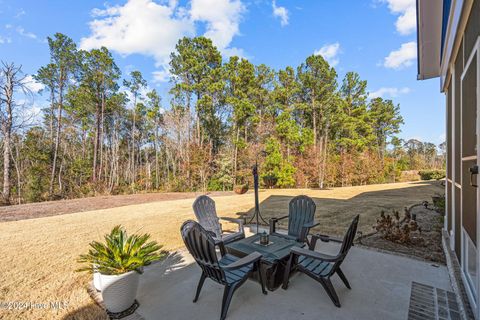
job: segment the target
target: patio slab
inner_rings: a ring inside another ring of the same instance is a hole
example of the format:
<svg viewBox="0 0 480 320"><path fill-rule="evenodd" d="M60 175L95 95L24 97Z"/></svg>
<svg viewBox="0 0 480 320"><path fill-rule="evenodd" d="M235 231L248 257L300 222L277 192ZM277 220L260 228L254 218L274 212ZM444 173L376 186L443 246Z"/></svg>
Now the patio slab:
<svg viewBox="0 0 480 320"><path fill-rule="evenodd" d="M407 319L412 281L450 291L452 290L446 266L440 266L417 260L358 247L353 247L343 264L342 268L350 282L353 290L348 290L336 275L332 279L342 305L341 309L335 307L320 284L303 274L297 274L292 277L288 290L279 289L266 295L261 294L260 284L249 280L236 291L229 309L227 319L231 320L260 319L264 320L303 319L336 319L341 320L360 319ZM146 319L219 319L223 291L223 287L210 280L206 281L197 304L192 302L193 297L200 274L200 269L187 252L178 252L166 259L147 268L141 279L138 297L140 304L137 314ZM338 251L338 245L320 243L317 247L318 251L329 253Z"/></svg>

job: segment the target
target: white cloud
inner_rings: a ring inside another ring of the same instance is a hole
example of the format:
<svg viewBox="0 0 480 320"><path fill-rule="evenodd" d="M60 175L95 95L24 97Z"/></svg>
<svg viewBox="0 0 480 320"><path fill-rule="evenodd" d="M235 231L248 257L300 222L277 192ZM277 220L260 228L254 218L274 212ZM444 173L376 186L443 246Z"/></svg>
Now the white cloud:
<svg viewBox="0 0 480 320"><path fill-rule="evenodd" d="M23 80L23 84L31 91L35 93L38 93L39 91L44 89L46 87L41 83L37 82L32 76L33 75L27 75Z"/></svg>
<svg viewBox="0 0 480 320"><path fill-rule="evenodd" d="M25 37L33 39L36 39L37 37L37 35L31 32L26 31L23 27L19 26L16 29L17 33L22 36Z"/></svg>
<svg viewBox="0 0 480 320"><path fill-rule="evenodd" d="M410 7L412 8L407 9L404 14L403 14L397 19L396 24L396 28L399 33L403 35L408 35L416 31L416 8L414 7Z"/></svg>
<svg viewBox="0 0 480 320"><path fill-rule="evenodd" d="M328 62L332 67L336 66L339 62L338 54L340 53L340 44L338 42L331 44L327 44L323 46L319 49L314 52L315 55L321 55L324 59L328 61Z"/></svg>
<svg viewBox="0 0 480 320"><path fill-rule="evenodd" d="M280 18L280 20L281 26L285 26L288 25L289 21L289 13L287 9L285 7L279 6L276 5L276 1L274 0L272 3L273 15L276 17Z"/></svg>
<svg viewBox="0 0 480 320"><path fill-rule="evenodd" d="M92 34L88 37L82 38L80 42L80 47L87 50L104 46L123 55L142 54L154 57L157 66L165 65L179 38L194 34L194 27L188 18L180 15L178 9L175 4L162 5L150 0L131 0L122 6L109 7L104 10L94 9L91 14L96 18L89 23Z"/></svg>
<svg viewBox="0 0 480 320"><path fill-rule="evenodd" d="M382 2L384 2L388 3L388 6L392 13L401 13L405 11L412 6L415 6L415 0L382 0Z"/></svg>
<svg viewBox="0 0 480 320"><path fill-rule="evenodd" d="M403 94L407 94L411 91L410 88L406 87L401 88L389 87L383 87L375 91L369 93L368 97L370 98L368 99L372 99L380 97L385 98L393 98L398 97L398 96Z"/></svg>
<svg viewBox="0 0 480 320"><path fill-rule="evenodd" d="M416 42L409 42L401 45L401 47L397 50L392 51L387 57L385 57L383 65L387 68L396 69L396 70L411 66L413 62L417 57L417 47Z"/></svg>
<svg viewBox="0 0 480 320"><path fill-rule="evenodd" d="M153 57L156 65L160 70L153 73L154 78L158 81L164 80L167 73L170 54L174 49L179 39L185 36L196 36L196 23L205 23L205 36L211 39L215 46L226 56L233 54L243 54L241 49L230 47L231 42L235 36L240 34L239 27L242 16L246 9L240 0L190 0L190 6L179 6L175 0L157 2L153 0L129 0L123 5L119 5L102 9L92 9L93 20L89 23L91 34L87 37L81 38L80 47L87 50L104 46L122 55L141 54Z"/></svg>
<svg viewBox="0 0 480 320"><path fill-rule="evenodd" d="M229 46L234 36L239 35L239 26L242 16L246 9L240 0L192 0L191 3L190 15L192 20L206 22L207 26L207 29L204 35L212 40L212 41L222 53L225 53L225 49L229 49Z"/></svg>
<svg viewBox="0 0 480 320"><path fill-rule="evenodd" d="M392 14L400 15L397 20L395 24L398 32L403 35L408 35L412 33L416 30L416 0L382 0L382 2L388 3L388 7Z"/></svg>

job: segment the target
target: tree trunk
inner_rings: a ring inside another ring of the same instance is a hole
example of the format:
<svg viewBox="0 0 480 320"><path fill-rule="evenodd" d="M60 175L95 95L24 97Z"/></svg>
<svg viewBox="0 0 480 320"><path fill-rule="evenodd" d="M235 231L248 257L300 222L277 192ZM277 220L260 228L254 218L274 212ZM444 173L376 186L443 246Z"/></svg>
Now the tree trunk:
<svg viewBox="0 0 480 320"><path fill-rule="evenodd" d="M58 115L57 118L57 122L55 139L54 148L54 153L50 180L49 193L51 197L53 195L54 187L54 183L56 172L56 168L58 153L60 139L61 127L62 118L63 102L63 82L64 81L60 80L59 93L59 100L57 110Z"/></svg>
<svg viewBox="0 0 480 320"><path fill-rule="evenodd" d="M197 105L195 109L196 120L197 136L197 143L202 149L203 145L202 129L200 121L200 116L198 110L198 100L199 102L202 98L202 94L199 92L196 93L197 97Z"/></svg>
<svg viewBox="0 0 480 320"><path fill-rule="evenodd" d="M98 158L98 154L100 134L100 106L97 104L95 115L95 126L94 147L93 156L92 175L92 179L94 183L97 181L97 175L98 167L97 169Z"/></svg>
<svg viewBox="0 0 480 320"><path fill-rule="evenodd" d="M322 173L321 187L323 188L326 174L327 163L328 145L328 129L327 131L324 138L323 150Z"/></svg>
<svg viewBox="0 0 480 320"><path fill-rule="evenodd" d="M104 139L104 127L105 107L105 93L103 92L102 91L101 106L100 128L99 141L100 163L98 172L99 172L98 178L101 182L102 176L104 161L103 143Z"/></svg>
<svg viewBox="0 0 480 320"><path fill-rule="evenodd" d="M196 117L196 121L197 137L197 143L200 147L202 146L201 143L202 145L201 138L201 133L200 120L197 112Z"/></svg>
<svg viewBox="0 0 480 320"><path fill-rule="evenodd" d="M54 118L55 100L55 92L53 86L51 89L50 96L51 102L50 113L50 117L49 126L50 130L49 135L50 133L50 142L52 146L53 144Z"/></svg>
<svg viewBox="0 0 480 320"><path fill-rule="evenodd" d="M158 142L158 124L156 124L154 140L155 158L155 189L158 190L159 188L159 161Z"/></svg>
<svg viewBox="0 0 480 320"><path fill-rule="evenodd" d="M240 133L240 129L241 128L237 127L236 137L234 143L234 148L233 167L233 185L236 185L237 182L236 181L237 165L238 149L238 141Z"/></svg>
<svg viewBox="0 0 480 320"><path fill-rule="evenodd" d="M16 160L12 153L12 160L16 170L17 184L17 204L21 204L22 193L21 178L20 170L17 158L18 160L20 157L18 146L16 146L15 148Z"/></svg>
<svg viewBox="0 0 480 320"><path fill-rule="evenodd" d="M4 146L3 159L4 163L3 170L3 197L5 205L10 203L10 165L11 167L10 156L11 135L10 131L11 129L11 125L6 124L4 130L4 143L3 148Z"/></svg>
<svg viewBox="0 0 480 320"><path fill-rule="evenodd" d="M314 147L316 147L317 141L317 116L316 112L315 107L314 90L312 93L311 99L312 109L312 113L313 131L314 137L313 141L314 143Z"/></svg>
<svg viewBox="0 0 480 320"><path fill-rule="evenodd" d="M12 117L13 103L13 96L15 83L15 72L12 67L7 69L5 73L5 85L4 89L5 99L5 112L4 119L2 119L2 129L4 138L3 149L3 199L5 204L10 204L10 175L11 163L10 159L11 145L11 135L12 123L13 115Z"/></svg>
<svg viewBox="0 0 480 320"><path fill-rule="evenodd" d="M318 176L318 186L320 189L323 188L323 153L324 145L323 147L324 140L322 136L321 135L319 143L318 150L314 149L316 152L315 151L315 156L317 160Z"/></svg>
<svg viewBox="0 0 480 320"><path fill-rule="evenodd" d="M133 120L131 134L131 164L130 162L131 168L131 184L133 189L133 185L135 182L136 178L135 147L135 142L136 122L136 111L137 99L137 95L138 94L134 93L133 114Z"/></svg>

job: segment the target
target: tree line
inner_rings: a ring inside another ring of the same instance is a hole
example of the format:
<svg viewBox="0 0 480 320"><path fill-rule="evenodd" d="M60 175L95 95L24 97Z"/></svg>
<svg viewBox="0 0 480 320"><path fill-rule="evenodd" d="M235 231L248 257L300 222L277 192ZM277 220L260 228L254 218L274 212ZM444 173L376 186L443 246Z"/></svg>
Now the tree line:
<svg viewBox="0 0 480 320"><path fill-rule="evenodd" d="M443 158L434 144L415 140L403 141L396 136L403 121L398 103L380 98L368 99L367 82L354 72L348 72L340 81L335 69L320 55L310 55L299 66L276 70L264 64L255 65L246 59L234 56L224 61L219 51L207 37L181 38L170 58L170 101L164 102L156 90L149 87L141 72L133 71L123 77L110 51L104 47L87 51L78 49L76 43L66 35L58 33L48 39L51 60L39 69L32 77L44 87L41 93L49 102L42 110L41 120L27 121L25 97L36 94L29 91L20 65L3 62L0 72L0 114L3 172L3 202L7 204L104 194L116 194L152 191L230 190L236 185L251 183L251 167L256 160L260 165L261 182L264 187L312 187L343 186L395 181L403 170L443 167Z"/></svg>

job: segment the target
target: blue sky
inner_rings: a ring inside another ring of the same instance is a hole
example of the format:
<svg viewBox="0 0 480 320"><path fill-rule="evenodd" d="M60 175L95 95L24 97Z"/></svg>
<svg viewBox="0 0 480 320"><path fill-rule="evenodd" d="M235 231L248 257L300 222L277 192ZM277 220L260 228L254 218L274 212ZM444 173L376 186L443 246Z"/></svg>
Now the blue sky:
<svg viewBox="0 0 480 320"><path fill-rule="evenodd" d="M264 63L276 69L298 65L308 56L314 53L321 54L335 66L339 74L339 82L347 71L356 71L367 81L370 95L391 99L400 104L405 123L402 129L401 138L415 138L440 144L444 139L444 96L439 93L439 80L416 81L416 59L415 0L275 0L204 0L162 1L158 0L98 1L89 0L79 1L52 0L48 1L0 0L0 60L22 64L25 73L33 74L50 59L45 38L59 31L71 37L84 49L105 45L114 53L117 63L125 75L133 69L141 70L148 82L165 96L169 86L167 70L168 56L178 39L183 36L205 35L210 37L225 57L236 53L248 58L255 64ZM35 103L41 107L48 102L38 96ZM38 85L31 81L32 88L39 89Z"/></svg>

